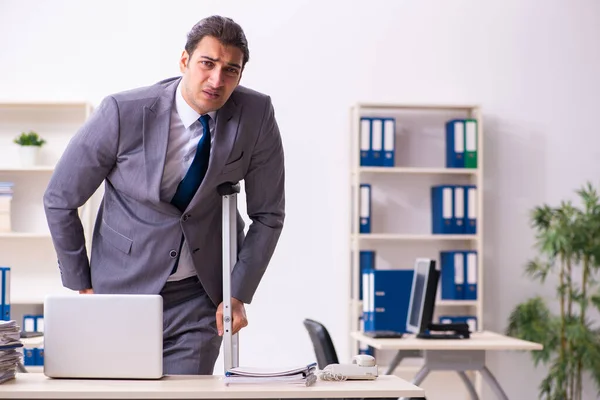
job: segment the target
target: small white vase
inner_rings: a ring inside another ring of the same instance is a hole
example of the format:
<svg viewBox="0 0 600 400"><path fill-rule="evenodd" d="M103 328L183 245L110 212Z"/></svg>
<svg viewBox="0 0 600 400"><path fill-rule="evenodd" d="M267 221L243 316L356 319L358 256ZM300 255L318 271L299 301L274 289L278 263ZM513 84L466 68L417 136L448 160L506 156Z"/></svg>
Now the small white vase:
<svg viewBox="0 0 600 400"><path fill-rule="evenodd" d="M21 164L21 166L25 168L30 167L36 166L37 164L40 147L38 146L20 146L19 149Z"/></svg>

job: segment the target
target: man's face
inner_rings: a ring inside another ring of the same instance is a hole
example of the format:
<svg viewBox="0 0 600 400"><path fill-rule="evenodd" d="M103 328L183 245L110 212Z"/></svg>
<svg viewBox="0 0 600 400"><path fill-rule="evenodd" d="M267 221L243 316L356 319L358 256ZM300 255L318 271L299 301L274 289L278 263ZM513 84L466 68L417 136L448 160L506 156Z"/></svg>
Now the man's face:
<svg viewBox="0 0 600 400"><path fill-rule="evenodd" d="M190 59L188 52L184 50L180 60L180 70L182 74L183 97L194 110L201 114L217 110L223 106L239 83L242 72L243 53L239 48L232 46L225 46L218 40L211 36L205 36L197 45Z"/></svg>

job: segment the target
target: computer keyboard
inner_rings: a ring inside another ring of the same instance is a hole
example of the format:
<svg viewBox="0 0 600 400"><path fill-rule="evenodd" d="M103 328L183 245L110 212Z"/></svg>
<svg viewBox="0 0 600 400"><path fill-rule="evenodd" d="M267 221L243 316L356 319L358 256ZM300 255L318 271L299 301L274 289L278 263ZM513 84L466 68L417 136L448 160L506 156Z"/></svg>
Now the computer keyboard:
<svg viewBox="0 0 600 400"><path fill-rule="evenodd" d="M465 339L469 338L469 335L466 335L454 333L419 333L416 337L420 339Z"/></svg>
<svg viewBox="0 0 600 400"><path fill-rule="evenodd" d="M20 334L20 338L30 338L41 337L43 336L43 332L22 331L21 331Z"/></svg>
<svg viewBox="0 0 600 400"><path fill-rule="evenodd" d="M385 330L380 330L382 331L367 331L366 330L365 335L373 338L401 338L403 337L403 333L401 332Z"/></svg>

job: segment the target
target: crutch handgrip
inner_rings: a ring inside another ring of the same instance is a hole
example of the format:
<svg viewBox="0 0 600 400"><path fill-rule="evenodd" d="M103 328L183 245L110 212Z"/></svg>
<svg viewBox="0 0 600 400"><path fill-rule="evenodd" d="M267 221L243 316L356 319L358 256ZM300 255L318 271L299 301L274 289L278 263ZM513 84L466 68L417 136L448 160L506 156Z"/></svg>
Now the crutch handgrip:
<svg viewBox="0 0 600 400"><path fill-rule="evenodd" d="M226 196L231 195L235 193L239 193L240 191L240 186L239 182L235 183L227 182L222 184L217 187L217 191L220 196Z"/></svg>

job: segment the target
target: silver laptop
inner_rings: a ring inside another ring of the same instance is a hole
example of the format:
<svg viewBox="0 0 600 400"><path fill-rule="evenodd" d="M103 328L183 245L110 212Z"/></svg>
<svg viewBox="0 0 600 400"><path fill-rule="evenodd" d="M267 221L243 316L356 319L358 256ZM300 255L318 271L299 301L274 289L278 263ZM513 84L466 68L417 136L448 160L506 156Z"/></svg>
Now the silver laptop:
<svg viewBox="0 0 600 400"><path fill-rule="evenodd" d="M116 379L157 379L163 377L163 304L161 295L137 295L95 294L82 295L75 293L71 295L62 295L48 296L44 303L44 375L54 378L93 378Z"/></svg>

